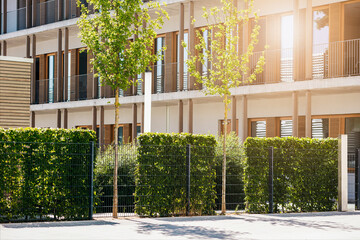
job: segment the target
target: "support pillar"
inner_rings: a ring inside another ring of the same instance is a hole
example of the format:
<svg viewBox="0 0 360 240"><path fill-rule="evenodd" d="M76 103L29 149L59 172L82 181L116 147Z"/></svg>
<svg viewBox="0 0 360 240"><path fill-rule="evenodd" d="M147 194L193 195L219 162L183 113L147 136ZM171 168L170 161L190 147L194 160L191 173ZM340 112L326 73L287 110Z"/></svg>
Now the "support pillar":
<svg viewBox="0 0 360 240"><path fill-rule="evenodd" d="M62 102L63 100L63 82L62 75L63 71L62 66L62 30L60 29L58 29L58 44L57 63L57 86L56 88L57 92L56 97L57 95L57 102Z"/></svg>
<svg viewBox="0 0 360 240"><path fill-rule="evenodd" d="M142 111L141 118L141 133L144 133L144 103L141 103L141 113Z"/></svg>
<svg viewBox="0 0 360 240"><path fill-rule="evenodd" d="M305 72L306 70L305 75L306 80L310 80L313 78L312 75L312 62L313 42L313 21L312 0L307 0L306 13L306 47Z"/></svg>
<svg viewBox="0 0 360 240"><path fill-rule="evenodd" d="M70 97L69 95L68 97L68 83L69 69L68 65L69 63L68 59L69 55L69 30L70 29L66 28L64 30L64 77L63 75L64 80L63 84L64 88L64 92L63 97L64 95L64 101L68 101ZM67 2L66 0L65 2Z"/></svg>
<svg viewBox="0 0 360 240"><path fill-rule="evenodd" d="M305 125L305 136L309 138L313 137L312 136L312 125L311 108L311 93L308 89L308 91L306 91L306 108Z"/></svg>
<svg viewBox="0 0 360 240"><path fill-rule="evenodd" d="M57 124L57 128L61 128L61 109L57 109L56 112Z"/></svg>
<svg viewBox="0 0 360 240"><path fill-rule="evenodd" d="M297 92L293 92L292 95L293 108L292 123L292 136L294 137L298 137L298 94Z"/></svg>
<svg viewBox="0 0 360 240"><path fill-rule="evenodd" d="M232 114L231 127L231 131L235 132L236 134L237 132L237 123L236 118L237 120L236 114L237 116L236 109L236 97L234 96L232 96Z"/></svg>
<svg viewBox="0 0 360 240"><path fill-rule="evenodd" d="M68 2L65 0L66 1L62 0L58 0L58 19L56 20L61 21L63 20L63 2Z"/></svg>
<svg viewBox="0 0 360 240"><path fill-rule="evenodd" d="M32 0L32 27L35 27L36 26L37 12L37 5L35 0Z"/></svg>
<svg viewBox="0 0 360 240"><path fill-rule="evenodd" d="M346 135L341 135L339 136L338 153L338 211L348 211L348 152L347 154L348 148L348 136Z"/></svg>
<svg viewBox="0 0 360 240"><path fill-rule="evenodd" d="M7 56L7 44L6 40L4 40L2 46L3 47L2 54L3 56Z"/></svg>
<svg viewBox="0 0 360 240"><path fill-rule="evenodd" d="M30 58L30 36L26 36L26 58Z"/></svg>
<svg viewBox="0 0 360 240"><path fill-rule="evenodd" d="M26 28L30 28L32 26L31 21L31 10L32 12L31 5L31 0L26 0Z"/></svg>
<svg viewBox="0 0 360 240"><path fill-rule="evenodd" d="M194 16L194 3L195 2L191 1L189 3L189 27L188 40L188 44L190 55L191 56L193 56L195 53L195 30L193 22ZM190 76L190 72L188 72L188 81L187 86L188 90L192 90L195 89L195 78L192 76Z"/></svg>
<svg viewBox="0 0 360 240"><path fill-rule="evenodd" d="M35 128L35 113L36 112L32 111L30 113L30 127Z"/></svg>
<svg viewBox="0 0 360 240"><path fill-rule="evenodd" d="M294 42L293 47L294 45L293 53L294 51L293 66L293 77L294 81L296 81L300 80L299 77L299 66L300 60L299 56L300 40L299 31L300 33L300 17L299 4L299 0L293 0L294 8L293 12L294 18Z"/></svg>
<svg viewBox="0 0 360 240"><path fill-rule="evenodd" d="M182 133L183 131L183 101L181 100L180 99L178 103L178 107L179 123L179 133Z"/></svg>
<svg viewBox="0 0 360 240"><path fill-rule="evenodd" d="M69 14L70 9L69 2L68 1L64 1L64 7L65 11L64 20L70 19L69 18L70 12Z"/></svg>
<svg viewBox="0 0 360 240"><path fill-rule="evenodd" d="M132 142L135 142L137 138L137 105L135 102L132 107L133 118L132 121Z"/></svg>
<svg viewBox="0 0 360 240"><path fill-rule="evenodd" d="M184 48L182 47L182 43L184 40L184 4L182 3L180 3L180 17L179 36L179 64L179 78L178 82L179 86L179 91L183 91L184 79ZM181 131L182 133L182 128Z"/></svg>
<svg viewBox="0 0 360 240"><path fill-rule="evenodd" d="M94 106L92 108L92 130L96 131L97 127L97 108L98 107Z"/></svg>
<svg viewBox="0 0 360 240"><path fill-rule="evenodd" d="M3 32L4 34L7 33L7 0L3 0ZM6 53L5 55L3 51L3 56L6 56ZM4 42L5 44L5 41Z"/></svg>
<svg viewBox="0 0 360 240"><path fill-rule="evenodd" d="M243 134L242 139L243 143L247 138L248 136L248 119L247 112L248 104L248 100L246 95L244 95L242 101L243 114L242 125Z"/></svg>
<svg viewBox="0 0 360 240"><path fill-rule="evenodd" d="M188 108L188 126L189 124L188 131L189 133L193 133L193 100L191 99L189 99L188 104L189 105Z"/></svg>
<svg viewBox="0 0 360 240"><path fill-rule="evenodd" d="M103 145L105 140L105 133L104 116L104 106L101 106L100 109L100 120L99 137L99 141L100 145Z"/></svg>
<svg viewBox="0 0 360 240"><path fill-rule="evenodd" d="M32 36L32 56L33 62L32 66L31 79L31 103L37 103L36 100L36 91L39 91L39 89L36 89L36 36L34 33Z"/></svg>
<svg viewBox="0 0 360 240"><path fill-rule="evenodd" d="M68 129L68 109L64 109L63 116L63 127L64 129Z"/></svg>

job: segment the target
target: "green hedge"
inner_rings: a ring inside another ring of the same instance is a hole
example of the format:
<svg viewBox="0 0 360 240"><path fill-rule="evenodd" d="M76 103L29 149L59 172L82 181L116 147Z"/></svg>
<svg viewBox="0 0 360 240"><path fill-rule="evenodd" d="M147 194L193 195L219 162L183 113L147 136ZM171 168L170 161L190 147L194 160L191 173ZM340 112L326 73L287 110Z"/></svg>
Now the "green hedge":
<svg viewBox="0 0 360 240"><path fill-rule="evenodd" d="M246 208L248 212L252 212L256 213L268 211L268 201L269 197L268 184L269 158L269 148L274 146L274 212L305 211L328 211L336 209L337 189L337 150L338 143L337 139L322 139L300 138L289 137L287 138L248 138L245 143L245 151L246 157L244 175Z"/></svg>
<svg viewBox="0 0 360 240"><path fill-rule="evenodd" d="M30 128L5 130L0 128L0 221L31 220L58 219L76 219L87 218L89 211L88 206L90 190L89 185L89 175L91 156L91 146L90 142L97 140L94 131L82 130L46 129L34 129Z"/></svg>
<svg viewBox="0 0 360 240"><path fill-rule="evenodd" d="M215 189L215 151L216 141L214 137L209 135L175 134L153 133L141 134L138 140L139 144L138 151L138 161L136 170L135 209L136 213L142 216L164 216L185 215L187 203L186 196L186 145L191 143L191 197L190 212L192 215L213 214L214 212L216 194Z"/></svg>

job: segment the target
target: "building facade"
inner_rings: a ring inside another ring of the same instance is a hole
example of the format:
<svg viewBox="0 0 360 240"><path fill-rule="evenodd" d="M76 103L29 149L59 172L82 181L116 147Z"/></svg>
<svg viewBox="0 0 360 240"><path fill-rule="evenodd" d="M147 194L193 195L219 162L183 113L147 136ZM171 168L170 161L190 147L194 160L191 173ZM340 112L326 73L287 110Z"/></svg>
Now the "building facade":
<svg viewBox="0 0 360 240"><path fill-rule="evenodd" d="M234 131L243 139L249 136L268 137L280 136L317 137L317 138L336 137L340 134L348 133L350 148L360 147L360 0L255 0L254 10L258 10L260 29L259 42L255 48L255 52L250 61L250 69L254 69L257 60L264 49L266 61L263 73L259 74L255 82L245 84L233 90L232 103L229 122L226 131ZM78 37L79 30L76 24L80 12L73 0L0 0L1 11L0 32L1 55L33 58L31 85L31 127L73 128L78 127L96 129L100 143L111 143L114 139L114 91L106 86L100 86L98 79L94 77L89 63L90 55L81 50L85 48ZM222 99L215 96L205 96L189 75L186 65L187 51L179 44L180 40L187 41L191 52L196 41L194 32L207 26L201 15L203 6L210 7L219 4L220 0L164 0L170 18L159 32L154 44L154 49L160 49L163 45L167 47L162 61L157 62L153 68L152 123L151 130L155 132L181 132L218 134L224 131ZM131 89L121 92L120 105L120 141L130 141L143 130L144 84L139 84ZM238 46L240 52L248 45L253 21L240 26L242 32ZM242 8L246 5L243 0L234 0L238 8ZM194 25L190 23L193 17L197 20Z"/></svg>

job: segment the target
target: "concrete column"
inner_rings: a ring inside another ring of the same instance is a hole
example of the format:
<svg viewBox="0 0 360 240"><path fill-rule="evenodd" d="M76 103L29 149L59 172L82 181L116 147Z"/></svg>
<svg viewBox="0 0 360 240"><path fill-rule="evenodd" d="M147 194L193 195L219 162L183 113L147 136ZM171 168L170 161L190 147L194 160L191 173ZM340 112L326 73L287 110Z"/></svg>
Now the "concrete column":
<svg viewBox="0 0 360 240"><path fill-rule="evenodd" d="M248 136L248 119L247 112L248 104L248 100L246 95L244 95L242 99L243 116L242 122L243 120L242 126L243 132L242 141L244 142Z"/></svg>
<svg viewBox="0 0 360 240"><path fill-rule="evenodd" d="M141 133L144 133L144 103L141 103Z"/></svg>
<svg viewBox="0 0 360 240"><path fill-rule="evenodd" d="M133 118L132 121L132 142L135 142L137 137L137 105L135 102L132 107Z"/></svg>
<svg viewBox="0 0 360 240"><path fill-rule="evenodd" d="M94 106L92 108L92 130L96 131L97 125L97 108L98 107Z"/></svg>
<svg viewBox="0 0 360 240"><path fill-rule="evenodd" d="M179 133L182 133L183 131L183 101L181 100L180 99L178 103L178 107L179 123Z"/></svg>
<svg viewBox="0 0 360 240"><path fill-rule="evenodd" d="M2 23L3 23L2 16L2 4L3 0L0 0L0 33L1 35ZM1 54L1 41L0 43L0 56Z"/></svg>
<svg viewBox="0 0 360 240"><path fill-rule="evenodd" d="M62 72L63 74L62 65L62 30L60 29L58 29L58 43L57 62L57 85L56 90L57 88L57 95L56 93L57 98L57 102L62 102L63 100L63 85Z"/></svg>
<svg viewBox="0 0 360 240"><path fill-rule="evenodd" d="M35 27L36 26L37 12L37 7L36 0L32 0L32 27Z"/></svg>
<svg viewBox="0 0 360 240"><path fill-rule="evenodd" d="M64 74L63 78L64 80L63 84L64 88L64 95L63 93L64 99L62 100L66 101L68 100L70 96L68 96L68 80L69 70L68 66L69 60L68 62L69 50L69 30L70 29L66 28L64 30ZM65 2L67 2L66 0Z"/></svg>
<svg viewBox="0 0 360 240"><path fill-rule="evenodd" d="M3 50L2 48L2 54L3 56L7 56L7 44L6 40L4 40L2 46Z"/></svg>
<svg viewBox="0 0 360 240"><path fill-rule="evenodd" d="M36 96L36 36L34 33L32 36L32 56L33 62L32 66L31 79L31 103L35 103ZM40 90L38 89L37 89L38 92Z"/></svg>
<svg viewBox="0 0 360 240"><path fill-rule="evenodd" d="M63 4L64 0L58 0L58 19L56 20L61 21L63 20ZM66 0L64 1L67 2Z"/></svg>
<svg viewBox="0 0 360 240"><path fill-rule="evenodd" d="M68 129L68 109L64 109L63 114L63 127L64 129Z"/></svg>
<svg viewBox="0 0 360 240"><path fill-rule="evenodd" d="M236 118L237 120L236 114L237 116L236 109L236 97L234 96L232 96L232 114L231 127L231 131L232 131L236 133L237 125L237 123Z"/></svg>
<svg viewBox="0 0 360 240"><path fill-rule="evenodd" d="M184 4L182 3L180 3L180 19L179 34L178 38L179 36L179 63L178 61L179 67L179 80L178 78L179 86L179 91L182 91L183 89L184 75L184 48L182 47L182 43L184 40Z"/></svg>
<svg viewBox="0 0 360 240"><path fill-rule="evenodd" d="M306 70L305 76L306 80L311 80L312 78L312 63L313 39L313 17L312 4L312 0L307 0L306 13L306 48L305 67L305 72Z"/></svg>
<svg viewBox="0 0 360 240"><path fill-rule="evenodd" d="M188 131L189 133L193 133L193 100L191 99L189 99L188 104L188 126L189 124Z"/></svg>
<svg viewBox="0 0 360 240"><path fill-rule="evenodd" d="M26 36L26 58L30 58L30 36Z"/></svg>
<svg viewBox="0 0 360 240"><path fill-rule="evenodd" d="M100 109L100 119L99 136L99 141L100 145L103 145L105 140L105 132L104 115L104 106L101 106Z"/></svg>
<svg viewBox="0 0 360 240"><path fill-rule="evenodd" d="M312 136L312 126L311 109L311 93L308 89L308 91L306 91L306 108L305 125L305 136L311 138Z"/></svg>
<svg viewBox="0 0 360 240"><path fill-rule="evenodd" d="M294 18L294 45L293 43L294 48L293 51L294 55L293 62L293 77L294 81L296 81L300 80L299 77L299 65L300 61L299 57L300 35L299 37L300 27L300 17L299 4L299 0L293 0L294 8L293 12Z"/></svg>
<svg viewBox="0 0 360 240"><path fill-rule="evenodd" d="M56 112L57 124L57 128L61 128L61 109L57 109Z"/></svg>
<svg viewBox="0 0 360 240"><path fill-rule="evenodd" d="M195 2L191 1L189 3L189 22L188 45L188 49L190 53L190 55L189 57L194 55L195 53L195 30L193 22L194 16L194 3ZM192 76L190 76L190 72L188 72L188 90L191 90L195 88L195 78Z"/></svg>
<svg viewBox="0 0 360 240"><path fill-rule="evenodd" d="M292 136L297 137L298 137L298 94L297 92L293 92L292 95L293 108L292 123Z"/></svg>
<svg viewBox="0 0 360 240"><path fill-rule="evenodd" d="M69 14L70 9L69 2L65 0L64 3L65 14L63 18L65 20L69 19L69 16L70 12Z"/></svg>
<svg viewBox="0 0 360 240"><path fill-rule="evenodd" d="M340 135L339 137L339 141L338 148L339 146L338 157L338 211L348 211L348 152L347 154L348 148L348 136L346 135Z"/></svg>
<svg viewBox="0 0 360 240"><path fill-rule="evenodd" d="M36 112L32 111L30 113L30 127L34 128L35 126L35 113Z"/></svg>
<svg viewBox="0 0 360 240"><path fill-rule="evenodd" d="M3 32L4 34L7 33L7 0L3 0ZM5 56L7 55L3 53L3 56Z"/></svg>
<svg viewBox="0 0 360 240"><path fill-rule="evenodd" d="M31 1L33 0L26 0L26 28L30 28L32 26L31 21Z"/></svg>

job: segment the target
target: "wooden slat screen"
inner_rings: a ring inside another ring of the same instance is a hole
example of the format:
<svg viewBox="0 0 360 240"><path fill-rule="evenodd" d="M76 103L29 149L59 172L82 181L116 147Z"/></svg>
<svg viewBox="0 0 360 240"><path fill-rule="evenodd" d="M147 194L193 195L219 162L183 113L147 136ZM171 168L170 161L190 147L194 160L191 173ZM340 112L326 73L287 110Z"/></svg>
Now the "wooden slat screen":
<svg viewBox="0 0 360 240"><path fill-rule="evenodd" d="M0 59L0 127L6 128L29 127L30 125L30 89L31 67L31 62L23 62L8 60L4 60Z"/></svg>

